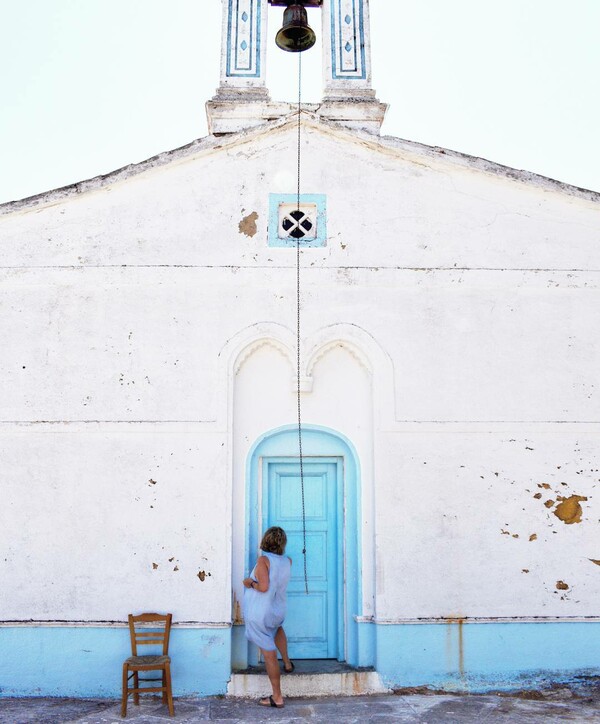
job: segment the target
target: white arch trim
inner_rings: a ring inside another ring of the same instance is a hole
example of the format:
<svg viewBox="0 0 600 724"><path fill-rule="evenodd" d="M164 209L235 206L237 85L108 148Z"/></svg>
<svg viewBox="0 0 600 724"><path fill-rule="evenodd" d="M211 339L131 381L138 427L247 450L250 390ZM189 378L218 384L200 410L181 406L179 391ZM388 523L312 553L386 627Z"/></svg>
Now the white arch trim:
<svg viewBox="0 0 600 724"><path fill-rule="evenodd" d="M396 421L394 371L392 360L379 343L370 333L357 325L349 323L340 323L326 326L307 336L301 343L301 383L303 392L309 392L312 387L312 378L316 364L330 351L339 345L352 355L370 376L373 390L374 418L379 429L389 429ZM220 390L226 393L226 402L219 405L218 423L221 429L231 429L234 379L247 360L259 349L267 345L278 351L289 363L293 379L296 365L296 335L291 329L278 323L261 322L243 329L228 340L219 353L221 376Z"/></svg>

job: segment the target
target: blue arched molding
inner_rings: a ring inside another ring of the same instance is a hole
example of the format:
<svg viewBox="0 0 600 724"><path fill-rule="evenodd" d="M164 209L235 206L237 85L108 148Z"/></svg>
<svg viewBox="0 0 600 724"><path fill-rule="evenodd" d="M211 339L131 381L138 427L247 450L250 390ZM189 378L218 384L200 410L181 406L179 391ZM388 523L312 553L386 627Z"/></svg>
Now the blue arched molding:
<svg viewBox="0 0 600 724"><path fill-rule="evenodd" d="M307 457L323 456L330 457L339 457L343 458L344 510L343 530L344 540L344 573L345 587L343 599L343 612L345 639L345 661L352 666L364 665L359 660L358 624L356 620L362 613L360 495L360 465L354 446L345 436L328 428L308 424L302 426L303 455ZM262 457L298 457L298 425L287 425L272 430L262 435L254 444L249 453L247 462L246 509L246 534L245 553L246 569L250 570L254 565L259 543L259 462Z"/></svg>

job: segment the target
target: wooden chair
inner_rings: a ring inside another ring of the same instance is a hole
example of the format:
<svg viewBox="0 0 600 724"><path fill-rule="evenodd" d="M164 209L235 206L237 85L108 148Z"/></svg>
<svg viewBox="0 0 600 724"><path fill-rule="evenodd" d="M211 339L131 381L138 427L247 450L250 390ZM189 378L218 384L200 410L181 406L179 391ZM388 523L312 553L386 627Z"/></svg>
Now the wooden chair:
<svg viewBox="0 0 600 724"><path fill-rule="evenodd" d="M130 613L128 617L131 643L132 656L123 663L123 687L121 713L122 718L126 716L128 695L133 694L134 704L139 705L139 693L162 692L163 703L167 703L170 715L174 717L174 710L172 694L170 666L171 659L168 655L168 651L172 614L145 613L135 616ZM161 682L162 686L140 687L139 671L162 671L161 677L149 679L143 677L142 682ZM138 655L137 647L141 645L162 645L162 655ZM133 677L134 687L129 689L129 682Z"/></svg>

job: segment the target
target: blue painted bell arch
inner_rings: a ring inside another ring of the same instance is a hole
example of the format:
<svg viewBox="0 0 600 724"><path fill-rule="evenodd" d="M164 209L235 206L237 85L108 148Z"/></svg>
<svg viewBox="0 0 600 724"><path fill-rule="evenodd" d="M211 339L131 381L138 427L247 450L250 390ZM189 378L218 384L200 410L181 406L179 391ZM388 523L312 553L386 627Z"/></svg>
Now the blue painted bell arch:
<svg viewBox="0 0 600 724"><path fill-rule="evenodd" d="M340 547L343 551L343 574L339 583L340 590L338 615L342 624L340 628L342 633L339 659L355 666L361 665L359 659L358 624L356 618L362 614L361 560L360 467L356 450L350 441L337 431L322 426L302 424L303 457L315 459L322 458L338 458L342 465L341 483L343 488L338 514L339 518L338 533L342 538ZM251 570L255 563L261 534L262 465L265 459L298 459L298 425L292 424L273 429L261 435L251 448L247 461L245 562L247 571ZM249 663L255 663L256 651L251 647L249 651Z"/></svg>

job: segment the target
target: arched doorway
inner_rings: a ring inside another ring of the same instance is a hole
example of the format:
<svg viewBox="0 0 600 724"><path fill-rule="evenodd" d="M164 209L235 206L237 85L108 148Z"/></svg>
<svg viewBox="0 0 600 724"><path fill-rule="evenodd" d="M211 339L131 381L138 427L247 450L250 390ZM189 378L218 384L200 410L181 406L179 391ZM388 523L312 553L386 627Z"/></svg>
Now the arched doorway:
<svg viewBox="0 0 600 724"><path fill-rule="evenodd" d="M281 525L288 533L288 552L294 561L293 572L288 594L288 613L286 625L292 659L335 659L357 664L357 628L356 617L360 615L360 556L361 536L359 508L360 470L354 447L344 436L330 429L312 425L303 425L303 444L307 546L308 595L305 590L302 549L302 513L297 434L296 425L288 425L265 433L255 442L248 455L246 485L246 535L245 550L247 571L251 569L256 559L262 531L271 525ZM257 663L258 653L251 644L248 651L248 663Z"/></svg>

